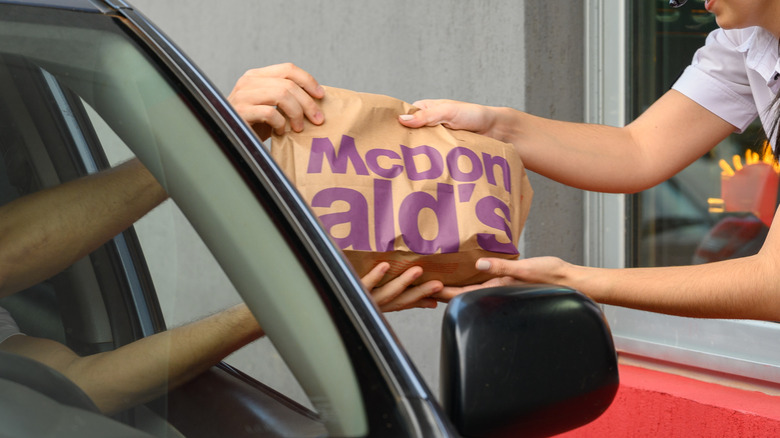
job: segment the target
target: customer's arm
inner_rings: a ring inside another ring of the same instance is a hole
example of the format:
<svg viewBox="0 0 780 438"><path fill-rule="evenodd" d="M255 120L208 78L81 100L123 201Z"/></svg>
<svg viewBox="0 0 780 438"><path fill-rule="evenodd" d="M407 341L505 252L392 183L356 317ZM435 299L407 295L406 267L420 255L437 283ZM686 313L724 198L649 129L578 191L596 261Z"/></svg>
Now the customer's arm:
<svg viewBox="0 0 780 438"><path fill-rule="evenodd" d="M188 381L217 363L231 353L263 335L263 331L245 305L240 304L198 321L138 340L112 351L81 357L65 346L52 340L20 335L10 337L0 344L0 350L6 351L31 358L58 370L84 390L103 413L114 413L151 400Z"/></svg>
<svg viewBox="0 0 780 438"><path fill-rule="evenodd" d="M0 296L6 296L42 281L59 272L86 255L127 228L166 198L167 194L143 165L134 159L112 169L62 184L58 186L25 196L0 207Z"/></svg>
<svg viewBox="0 0 780 438"><path fill-rule="evenodd" d="M64 345L52 340L23 335L12 336L0 343L0 350L18 354L41 362L57 370L81 387L104 413L114 413L151 400L197 376L230 354L262 336L263 331L245 304L240 304L201 320L146 337L111 351L81 357ZM442 289L440 282L433 281L411 288L410 283L421 273L419 269L411 269L379 288L372 287L386 272L386 266L380 265L362 279L363 283L384 311L400 310L413 307L436 307L436 301L426 297Z"/></svg>

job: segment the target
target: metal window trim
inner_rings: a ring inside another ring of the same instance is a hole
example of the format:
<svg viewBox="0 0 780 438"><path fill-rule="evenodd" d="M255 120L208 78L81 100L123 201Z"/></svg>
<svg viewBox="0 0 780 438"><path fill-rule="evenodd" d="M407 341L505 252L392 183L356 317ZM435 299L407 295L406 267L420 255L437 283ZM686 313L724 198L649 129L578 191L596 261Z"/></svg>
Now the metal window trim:
<svg viewBox="0 0 780 438"><path fill-rule="evenodd" d="M122 269L130 291L130 297L135 308L135 314L138 318L143 336L148 336L156 333L155 325L152 320L150 311L131 253L129 246L123 234L119 234L112 239L115 249L120 260ZM46 70L40 69L41 73L66 124L77 151L78 155L88 174L98 173L99 167L77 120L73 115L73 111L57 79Z"/></svg>
<svg viewBox="0 0 780 438"><path fill-rule="evenodd" d="M586 0L585 77L585 122L622 126L626 119L625 91L626 87L626 28L626 9L625 2L618 0ZM621 195L589 192L585 192L584 206L585 230L584 236L585 265L616 268L625 266L625 196Z"/></svg>

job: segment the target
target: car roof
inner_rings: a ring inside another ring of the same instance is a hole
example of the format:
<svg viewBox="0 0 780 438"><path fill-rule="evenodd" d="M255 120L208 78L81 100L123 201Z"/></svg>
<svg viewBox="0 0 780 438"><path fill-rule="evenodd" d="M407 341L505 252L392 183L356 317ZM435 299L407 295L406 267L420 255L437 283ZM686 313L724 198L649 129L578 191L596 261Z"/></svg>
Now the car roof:
<svg viewBox="0 0 780 438"><path fill-rule="evenodd" d="M50 8L87 11L92 12L104 12L107 8L130 7L123 0L111 0L107 1L99 0L0 0L0 4L15 4L31 6L38 6Z"/></svg>

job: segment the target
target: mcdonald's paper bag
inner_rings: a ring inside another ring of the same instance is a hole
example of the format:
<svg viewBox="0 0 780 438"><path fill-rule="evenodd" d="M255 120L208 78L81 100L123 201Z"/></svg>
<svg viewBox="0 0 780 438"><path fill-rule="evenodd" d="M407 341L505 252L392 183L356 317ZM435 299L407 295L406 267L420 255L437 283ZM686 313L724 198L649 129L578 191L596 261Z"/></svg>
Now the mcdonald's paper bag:
<svg viewBox="0 0 780 438"><path fill-rule="evenodd" d="M471 132L450 130L442 126L409 129L398 123L397 116L418 110L409 104L390 97L328 87L320 105L326 121L319 127L307 122L301 134L290 131L272 138L272 155L318 217L324 227L361 277L382 260L392 265L385 282L412 266L419 265L425 270L417 284L433 279L441 280L445 285L468 285L488 280L488 275L475 269L475 261L482 256L500 257L510 259L518 257L517 244L530 207L532 192L521 158L512 146Z"/></svg>

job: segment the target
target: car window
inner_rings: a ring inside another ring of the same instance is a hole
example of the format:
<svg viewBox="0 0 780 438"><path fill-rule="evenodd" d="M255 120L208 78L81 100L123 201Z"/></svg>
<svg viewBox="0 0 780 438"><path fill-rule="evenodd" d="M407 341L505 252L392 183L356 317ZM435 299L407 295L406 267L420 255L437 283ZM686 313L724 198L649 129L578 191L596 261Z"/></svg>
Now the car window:
<svg viewBox="0 0 780 438"><path fill-rule="evenodd" d="M192 226L173 200L169 199L145 216L134 225L151 277L154 282L159 304L168 328L185 324L217 312L241 301L240 296L220 266ZM229 356L225 362L264 383L308 408L314 409L304 392L268 338L264 338L254 342ZM109 162L113 166L135 157L133 153L99 115L87 103L82 101ZM193 291L197 291L198 300L192 299Z"/></svg>
<svg viewBox="0 0 780 438"><path fill-rule="evenodd" d="M62 11L30 15L26 22L11 14L11 22L0 18L0 78L7 77L0 93L16 135L25 137L23 142L2 141L20 147L5 156L14 161L19 155L29 169L14 186L6 181L5 187L24 187L27 192L58 184L98 170L129 157L132 149L176 202L168 202L141 223L83 262L64 273L73 286L55 292L68 344L72 336L85 346L78 351L111 349L168 326L178 325L243 299L262 323L269 340L258 342L255 352L244 352L243 361L275 377L260 377L291 397L307 404L318 412L331 433L342 436L363 436L366 432L366 413L353 368L338 330L299 259L277 227L278 218L270 216L241 176L206 117L194 111L181 85L161 75L159 69L127 36L106 18L73 12L65 19ZM181 260L170 250L190 244L192 259ZM276 377L289 366L307 390L306 397L286 370L286 377ZM211 250L193 235L181 210L185 212ZM193 303L192 288L209 289L200 303ZM222 270L214 270L215 259L219 259ZM79 321L70 324L67 314ZM241 363L242 356L229 359ZM271 341L279 353L270 348Z"/></svg>

